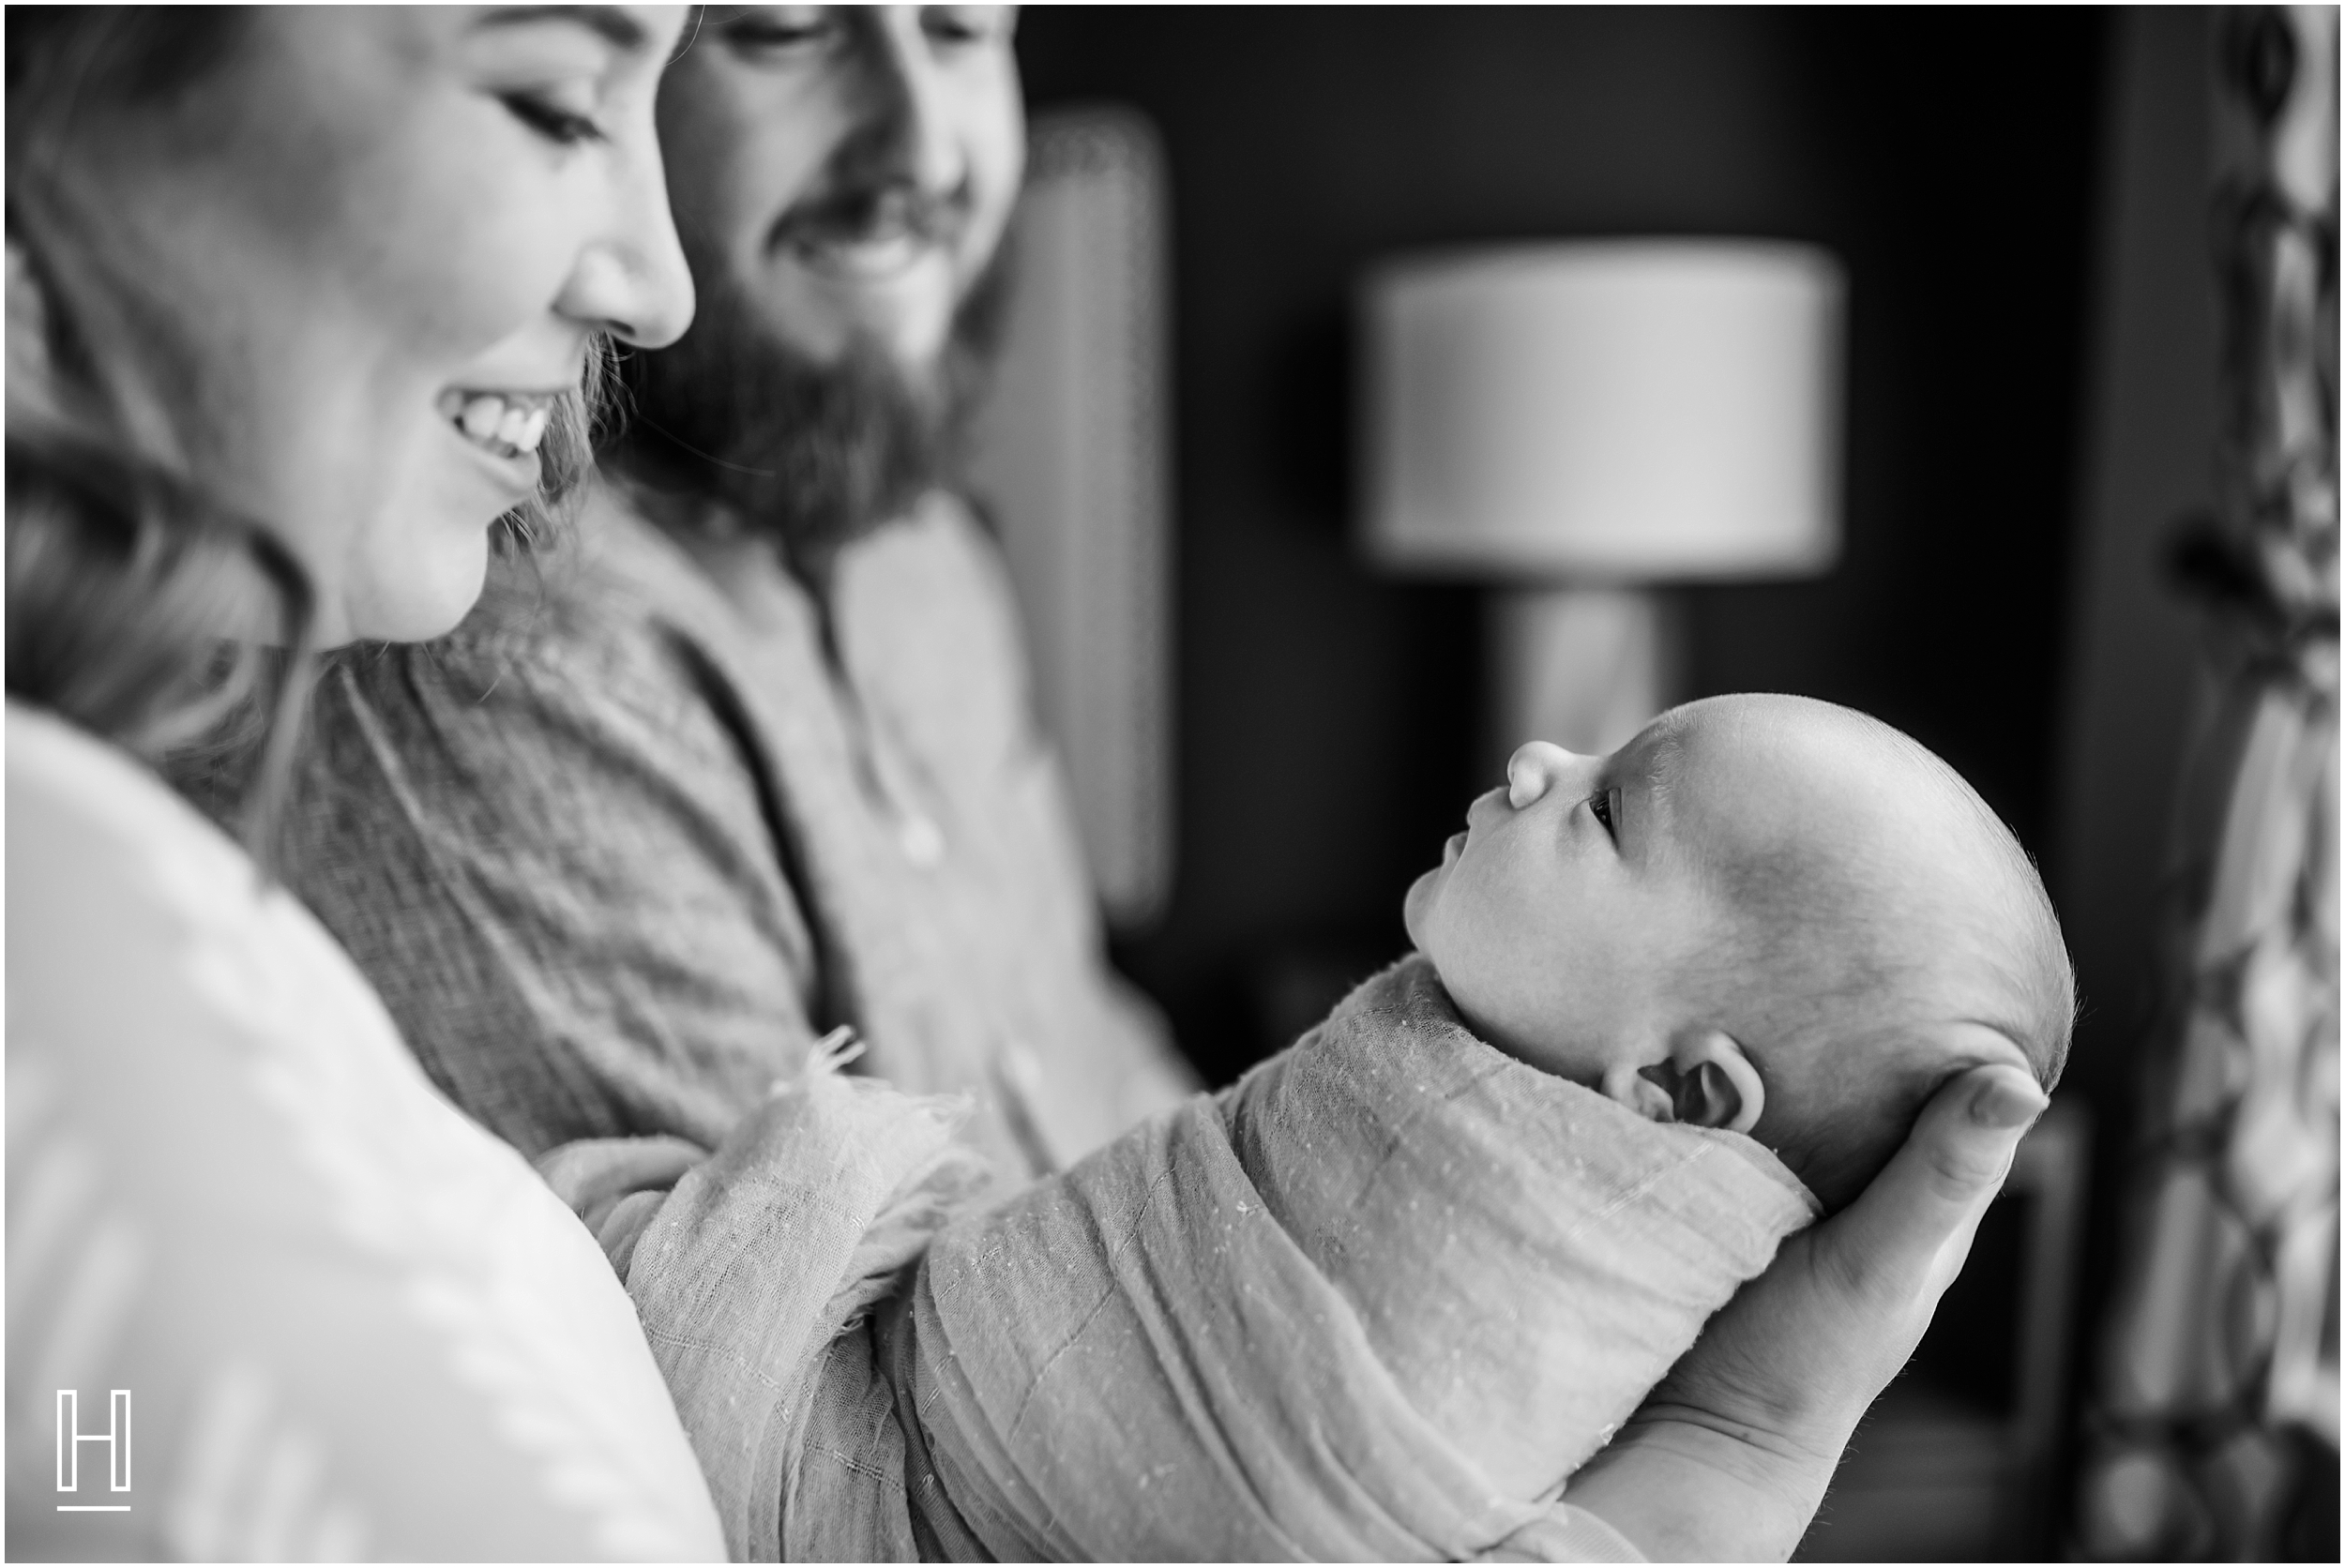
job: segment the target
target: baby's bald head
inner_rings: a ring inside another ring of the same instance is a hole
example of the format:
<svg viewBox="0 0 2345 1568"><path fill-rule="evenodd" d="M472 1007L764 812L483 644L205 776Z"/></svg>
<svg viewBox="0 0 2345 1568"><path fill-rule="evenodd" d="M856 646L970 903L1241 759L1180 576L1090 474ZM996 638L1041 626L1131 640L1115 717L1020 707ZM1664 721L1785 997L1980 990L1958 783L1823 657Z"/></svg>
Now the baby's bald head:
<svg viewBox="0 0 2345 1568"><path fill-rule="evenodd" d="M1442 860L1411 888L1403 919L1467 1022L1482 1037L1531 1064L1597 1089L1642 1115L1749 1133L1780 1154L1830 1209L1853 1198L1902 1140L1918 1108L1950 1075L1994 1061L2027 1068L2048 1091L2060 1076L2074 1009L2073 979L2055 917L2034 869L2013 837L1952 769L1889 726L1831 704L1790 697L1736 696L1675 708L1609 757L1581 756L1536 741L1514 754L1506 785L1477 798Z"/></svg>
<svg viewBox="0 0 2345 1568"><path fill-rule="evenodd" d="M1681 830L1699 851L1719 912L1717 943L1692 960L1687 980L1757 1063L1766 1085L1765 1108L1754 1134L1778 1151L1830 1210L1853 1199L1902 1141L1922 1104L1951 1073L1983 1060L2022 1061L2048 1092L2063 1071L2076 1005L2073 974L2055 914L2035 868L2012 834L1953 768L1895 729L1852 710L1796 697L1738 696L1687 705L1665 718L1656 779L1703 778L1703 787L1677 792Z"/></svg>

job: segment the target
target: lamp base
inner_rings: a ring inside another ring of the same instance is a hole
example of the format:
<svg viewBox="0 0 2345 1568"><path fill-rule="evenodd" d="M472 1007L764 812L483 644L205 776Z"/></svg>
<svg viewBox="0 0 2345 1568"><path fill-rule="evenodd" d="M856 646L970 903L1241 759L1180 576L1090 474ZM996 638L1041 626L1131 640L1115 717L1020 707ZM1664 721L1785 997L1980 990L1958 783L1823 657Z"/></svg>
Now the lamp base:
<svg viewBox="0 0 2345 1568"><path fill-rule="evenodd" d="M1609 753L1630 738L1657 715L1681 699L1685 660L1681 606L1658 591L1594 587L1495 589L1490 596L1488 627L1490 698L1484 745L1487 776L1499 776L1511 751L1527 740L1545 739L1584 755Z"/></svg>

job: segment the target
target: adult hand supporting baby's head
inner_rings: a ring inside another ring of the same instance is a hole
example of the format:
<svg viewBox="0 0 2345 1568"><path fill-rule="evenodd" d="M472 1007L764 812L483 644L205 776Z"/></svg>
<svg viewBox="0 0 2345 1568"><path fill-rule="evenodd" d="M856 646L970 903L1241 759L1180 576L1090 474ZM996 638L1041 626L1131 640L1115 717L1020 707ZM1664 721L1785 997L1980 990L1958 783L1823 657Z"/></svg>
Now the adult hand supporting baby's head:
<svg viewBox="0 0 2345 1568"><path fill-rule="evenodd" d="M2027 1072L2002 1063L1973 1067L1940 1089L1896 1156L1853 1204L1785 1244L1765 1274L1745 1285L1610 1445L1570 1480L1566 1500L1602 1518L1655 1560L1783 1560L1806 1531L1856 1422L1907 1360L1966 1257L1979 1221L2002 1184L2020 1139L2049 1102Z"/></svg>

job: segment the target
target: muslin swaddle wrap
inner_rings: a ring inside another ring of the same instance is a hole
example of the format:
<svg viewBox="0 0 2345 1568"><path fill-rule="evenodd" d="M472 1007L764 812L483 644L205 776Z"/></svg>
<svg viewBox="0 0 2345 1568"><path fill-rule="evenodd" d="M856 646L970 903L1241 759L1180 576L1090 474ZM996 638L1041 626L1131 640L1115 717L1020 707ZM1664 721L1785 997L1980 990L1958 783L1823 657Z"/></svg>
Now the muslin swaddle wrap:
<svg viewBox="0 0 2345 1568"><path fill-rule="evenodd" d="M1642 1122L1597 1094L1513 1062L1461 1028L1429 965L1413 957L1360 987L1317 1031L1219 1096L1196 1099L1003 1203L951 1221L919 1255L919 1238L969 1192L942 1105L812 1072L680 1184L631 1254L628 1283L709 1480L735 1558L1604 1560L1634 1549L1555 1492L1693 1340L1705 1318L1814 1214L1806 1190L1747 1138Z"/></svg>
<svg viewBox="0 0 2345 1568"><path fill-rule="evenodd" d="M947 1208L969 1199L983 1179L974 1156L951 1141L963 1105L947 1097L915 1097L837 1072L838 1058L818 1054L799 1078L780 1089L710 1157L689 1169L638 1239L613 1244L626 1231L625 1200L595 1226L622 1268L644 1330L709 1485L733 1560L902 1559L916 1555L902 1484L906 1451L891 1390L874 1364L870 1312L903 1278ZM612 1151L578 1150L607 1164L643 1157L612 1139Z"/></svg>
<svg viewBox="0 0 2345 1568"><path fill-rule="evenodd" d="M1572 1552L1551 1498L1694 1339L1703 1320L1815 1214L1812 1198L1771 1155L1744 1137L1646 1123L1598 1094L1514 1062L1460 1026L1429 964L1413 957L1362 986L1314 1033L1216 1099L1198 1101L935 1241L914 1286L897 1378L917 1405L921 1445L960 1520L993 1556L1021 1559L1551 1557Z"/></svg>

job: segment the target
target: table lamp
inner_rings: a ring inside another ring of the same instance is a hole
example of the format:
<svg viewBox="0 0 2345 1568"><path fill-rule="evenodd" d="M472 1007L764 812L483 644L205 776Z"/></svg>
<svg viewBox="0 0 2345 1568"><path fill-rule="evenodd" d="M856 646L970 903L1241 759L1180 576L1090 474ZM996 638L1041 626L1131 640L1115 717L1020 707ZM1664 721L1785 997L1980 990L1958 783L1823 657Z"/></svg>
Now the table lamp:
<svg viewBox="0 0 2345 1568"><path fill-rule="evenodd" d="M1683 630L1658 584L1809 577L1829 570L1839 550L1843 273L1830 255L1803 245L1735 240L1614 240L1520 245L1393 261L1371 271L1359 293L1363 372L1359 406L1363 544L1372 561L1395 572L1492 581L1486 761L1499 761L1521 741L1541 737L1586 753L1611 750L1683 695Z"/></svg>

